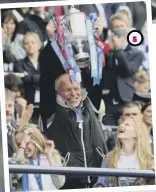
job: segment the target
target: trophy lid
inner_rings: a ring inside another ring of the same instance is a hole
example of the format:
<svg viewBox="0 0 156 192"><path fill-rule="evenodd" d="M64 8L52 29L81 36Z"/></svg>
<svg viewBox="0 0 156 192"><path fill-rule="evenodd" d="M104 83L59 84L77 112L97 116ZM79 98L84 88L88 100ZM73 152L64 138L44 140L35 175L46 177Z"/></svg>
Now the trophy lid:
<svg viewBox="0 0 156 192"><path fill-rule="evenodd" d="M72 5L69 11L69 14L77 13L81 11L77 9L73 6L75 5Z"/></svg>

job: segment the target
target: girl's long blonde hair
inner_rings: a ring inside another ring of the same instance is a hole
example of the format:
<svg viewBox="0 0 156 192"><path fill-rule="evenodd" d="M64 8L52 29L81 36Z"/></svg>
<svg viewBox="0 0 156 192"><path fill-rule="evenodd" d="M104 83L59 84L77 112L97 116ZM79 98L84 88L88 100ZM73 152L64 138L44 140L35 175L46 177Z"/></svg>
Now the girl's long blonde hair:
<svg viewBox="0 0 156 192"><path fill-rule="evenodd" d="M30 142L34 144L36 148L36 152L39 154L40 153L45 154L45 150L47 145L46 142L47 140L43 134L39 131L38 132L32 133L30 136ZM29 124L19 128L15 133L14 137L14 141L15 151L17 151L19 149L15 138L18 133L25 133L23 132L29 128L33 128L37 126L33 124ZM56 158L58 159L59 157L62 163L64 161L63 156L62 158L58 150L55 149L55 145L54 147L54 151L53 149L52 155L54 159Z"/></svg>
<svg viewBox="0 0 156 192"><path fill-rule="evenodd" d="M141 66L135 74L134 77L134 81L136 81L140 84L147 82L150 82L150 78L148 74L142 69L142 68Z"/></svg>
<svg viewBox="0 0 156 192"><path fill-rule="evenodd" d="M137 136L136 141L136 152L140 167L140 169L144 170L148 170L153 168L154 166L154 157L153 157L151 148L149 139L149 135L145 126L143 122L138 118L132 118L133 121L135 126ZM117 137L115 147L112 152L111 151L108 155L109 160L109 164L111 168L117 168L117 164L120 157L122 144L121 143L119 139Z"/></svg>

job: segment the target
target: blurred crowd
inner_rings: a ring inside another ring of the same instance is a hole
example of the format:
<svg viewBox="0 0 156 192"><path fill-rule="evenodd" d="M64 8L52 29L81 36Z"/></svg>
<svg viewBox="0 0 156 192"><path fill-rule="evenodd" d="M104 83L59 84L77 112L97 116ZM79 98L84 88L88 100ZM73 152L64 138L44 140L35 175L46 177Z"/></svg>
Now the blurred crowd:
<svg viewBox="0 0 156 192"><path fill-rule="evenodd" d="M2 24L3 62L5 77L5 88L6 114L8 137L8 154L9 164L51 166L87 167L120 168L125 169L148 170L154 168L153 145L153 135L150 81L149 75L150 71L148 60L148 45L146 21L146 7L145 2L130 2L126 3L120 3L81 5L74 6L86 14L96 13L99 18L94 23L93 28L96 28L99 37L111 47L109 52L105 54L105 64L100 84L93 86L93 82L90 74L90 67L81 68L82 83L76 82L72 82L68 73L64 70L59 58L51 44L53 35L58 31L57 26L50 19L51 15L57 18L62 15L68 14L70 6L22 8L2 10ZM79 175L74 176L31 174L12 174L12 185L18 190L41 190L64 189L122 186L150 184L154 184L154 180L149 180L145 178L113 177L95 177ZM127 34L131 29L136 29L142 32L144 39L143 43L137 47L130 46L127 41ZM85 48L88 53L90 48Z"/></svg>

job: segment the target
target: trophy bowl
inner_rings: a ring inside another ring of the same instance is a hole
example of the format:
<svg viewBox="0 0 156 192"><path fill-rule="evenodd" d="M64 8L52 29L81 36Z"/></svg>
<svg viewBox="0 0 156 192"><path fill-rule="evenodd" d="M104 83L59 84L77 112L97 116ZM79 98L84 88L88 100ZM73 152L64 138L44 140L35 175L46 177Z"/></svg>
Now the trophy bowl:
<svg viewBox="0 0 156 192"><path fill-rule="evenodd" d="M76 61L79 67L82 68L87 67L89 64L90 59L90 55L87 53L83 51L84 45L84 41L87 41L87 35L86 26L85 22L86 16L83 12L81 12L73 6L72 5L69 11L69 14L64 16L63 20L65 21L65 26L66 24L65 31L65 37L68 42L72 44L75 49L76 49L77 53L75 56Z"/></svg>

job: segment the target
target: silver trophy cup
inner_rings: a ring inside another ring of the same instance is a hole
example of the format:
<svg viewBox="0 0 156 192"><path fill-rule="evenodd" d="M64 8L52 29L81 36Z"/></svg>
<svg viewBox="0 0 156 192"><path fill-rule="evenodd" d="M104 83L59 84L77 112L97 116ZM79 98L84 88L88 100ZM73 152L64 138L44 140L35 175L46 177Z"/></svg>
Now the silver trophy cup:
<svg viewBox="0 0 156 192"><path fill-rule="evenodd" d="M69 14L64 17L65 24L69 27L67 28L69 29L65 28L65 36L68 42L73 45L75 49L76 49L78 53L75 56L76 61L79 67L82 68L87 67L89 64L90 57L88 53L86 53L83 51L84 45L83 43L86 41L87 41L87 34L85 22L86 17L84 13L79 11L78 9L74 8L74 6L71 6L70 11L69 9Z"/></svg>

